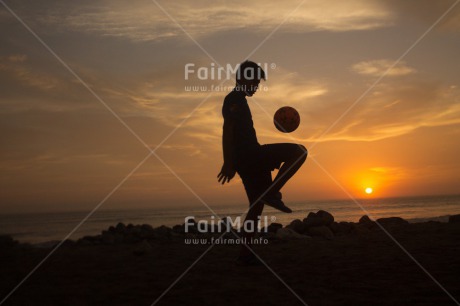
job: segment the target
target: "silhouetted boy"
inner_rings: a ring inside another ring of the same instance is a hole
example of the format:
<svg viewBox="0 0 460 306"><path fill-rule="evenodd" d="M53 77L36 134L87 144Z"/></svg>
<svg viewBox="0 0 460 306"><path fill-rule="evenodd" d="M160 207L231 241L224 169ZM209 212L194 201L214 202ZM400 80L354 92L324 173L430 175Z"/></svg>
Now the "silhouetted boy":
<svg viewBox="0 0 460 306"><path fill-rule="evenodd" d="M230 181L238 171L244 185L250 204L250 208L244 222L253 222L253 228L257 229L258 218L261 214L265 204L287 213L293 212L283 202L280 190L302 165L307 158L307 151L303 145L288 143L260 145L258 142L246 96L251 97L256 92L261 79L265 79L265 72L255 62L245 61L239 67L236 77L236 86L225 98L222 110L224 119L223 130L223 151L224 163L217 179L223 184ZM260 263L248 248L243 243L237 263L244 265L255 265ZM254 233L246 230L242 237L250 240ZM274 181L272 181L271 173L276 167L279 171Z"/></svg>

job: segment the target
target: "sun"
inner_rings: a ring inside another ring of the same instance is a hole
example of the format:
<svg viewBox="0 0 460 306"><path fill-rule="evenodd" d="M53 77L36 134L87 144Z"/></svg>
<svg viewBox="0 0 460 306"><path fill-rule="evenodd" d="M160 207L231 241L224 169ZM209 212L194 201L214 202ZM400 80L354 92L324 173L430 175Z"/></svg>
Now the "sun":
<svg viewBox="0 0 460 306"><path fill-rule="evenodd" d="M372 194L373 190L371 187L367 187L365 190L366 194Z"/></svg>

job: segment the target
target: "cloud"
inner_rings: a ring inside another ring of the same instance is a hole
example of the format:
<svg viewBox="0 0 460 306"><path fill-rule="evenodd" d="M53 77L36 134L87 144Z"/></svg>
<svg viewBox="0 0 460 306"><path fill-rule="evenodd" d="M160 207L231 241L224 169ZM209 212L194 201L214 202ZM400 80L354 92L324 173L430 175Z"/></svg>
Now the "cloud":
<svg viewBox="0 0 460 306"><path fill-rule="evenodd" d="M456 13L453 14L442 23L441 27L446 30L458 32L460 31L460 13L458 9L458 7Z"/></svg>
<svg viewBox="0 0 460 306"><path fill-rule="evenodd" d="M381 4L386 6L388 10L392 11L403 17L406 20L410 18L422 22L427 25L431 25L456 2L446 0L442 1L420 0L403 1L395 0L383 0ZM435 30L439 30L455 32L460 31L460 6L456 5L439 23Z"/></svg>
<svg viewBox="0 0 460 306"><path fill-rule="evenodd" d="M87 91L80 82L75 79L71 74L56 62L54 58L41 62L35 57L31 58L27 55L23 54L11 54L4 56L0 56L0 82L2 86L0 103L2 106L0 113L11 113L32 110L44 110L54 112L70 111L93 110L100 108L100 103L91 95ZM97 81L90 85L102 85L103 81ZM85 76L85 80L91 78Z"/></svg>
<svg viewBox="0 0 460 306"><path fill-rule="evenodd" d="M330 31L337 32L367 30L390 26L393 18L392 13L378 1L355 0L346 2L337 0L321 1L307 1L287 19L285 19L298 5L299 1L287 0L282 3L261 1L234 1L230 4L217 3L209 0L203 0L191 2L182 0L173 2L159 2L162 7L189 33L194 37L199 37L230 30L259 31L270 31L282 23L281 31L292 32ZM185 35L181 29L159 8L152 2L97 1L86 5L55 4L47 13L39 17L39 21L44 25L66 27L75 30L98 35L122 38L126 38L133 41L149 41Z"/></svg>
<svg viewBox="0 0 460 306"><path fill-rule="evenodd" d="M27 63L28 59L27 55L23 54L13 54L5 57L0 57L0 70L8 73L10 77L14 78L20 82L24 83L28 85L44 91L48 91L56 87L62 82L57 78L42 72L40 73L33 70Z"/></svg>
<svg viewBox="0 0 460 306"><path fill-rule="evenodd" d="M271 88L267 94L262 92L249 100L258 135L262 143L278 142L287 140L302 143L341 141L363 141L368 142L397 137L409 134L422 127L435 127L460 124L460 91L458 87L424 79L423 76L416 76L402 83L392 77L377 86L344 117L335 124L338 119L343 115L361 93L355 89L350 94L350 87L340 87L331 80L306 80L297 75L290 77L288 73L272 83L279 83L280 87ZM272 117L275 112L280 106L289 105L295 107L301 115L301 123L298 129L293 133L288 135L277 132L274 128ZM334 123L335 127L323 135Z"/></svg>
<svg viewBox="0 0 460 306"><path fill-rule="evenodd" d="M289 101L290 105L301 108L309 103L306 103L313 98L325 95L329 90L327 85L323 82L315 80L308 80L297 73L292 72L281 69L279 69L272 79L271 78L267 84L262 84L267 86L269 95L268 99L275 101L277 105L284 104L287 98Z"/></svg>
<svg viewBox="0 0 460 306"><path fill-rule="evenodd" d="M400 62L389 70L388 69L396 62L391 60L385 59L379 60L363 61L353 65L352 68L353 71L359 74L372 76L379 77L386 73L386 76L402 76L412 74L416 72L415 68L410 67L404 62Z"/></svg>
<svg viewBox="0 0 460 306"><path fill-rule="evenodd" d="M430 127L451 125L460 123L460 106L459 102L460 93L458 89L432 82L417 80L403 84L387 83L379 85L374 93L361 102L334 128L328 134L321 136L323 131L335 120L326 124L316 121L317 126L323 127L316 129L316 133L302 140L307 142L324 141L372 141L401 136L412 132L422 127ZM329 111L333 112L336 120L352 103L348 101L346 103L342 102L339 111L329 108ZM317 112L318 118L327 118L322 114ZM304 133L309 133L305 128Z"/></svg>
<svg viewBox="0 0 460 306"><path fill-rule="evenodd" d="M293 106L301 113L302 123L298 130L292 135L302 142L343 140L350 141L373 141L407 134L422 126L436 126L460 123L459 89L455 86L448 86L418 79L407 80L404 84L399 84L392 78L376 87L372 93L362 101L335 127L326 136L321 134L352 104L353 100L343 98L348 88L339 89L333 80L308 79L296 73L280 68L275 73L271 73L269 81L261 84L269 91L262 90L249 100L257 131L262 143L285 139L285 135L276 132L273 126L272 115L279 107L287 105ZM151 118L158 130L165 131L163 136L186 120L175 136L167 144L198 155L208 150L220 150L220 141L223 120L221 113L222 102L227 92L189 92L184 90L183 71L156 72L136 80L127 81L123 86L114 86L109 79L99 76L98 71L82 70L85 76L89 76L90 83L109 105L123 118L138 117ZM60 97L59 105L50 98L37 105L28 103L28 107L53 110L65 110L65 104L101 108L100 104L81 87L70 80L62 80L49 73L49 78L56 80L56 85L50 90L39 81L47 80L47 74L32 78L38 72L30 65L26 56L19 54L14 54L0 58L0 69L12 75L18 81L40 90ZM377 73L389 66L389 60L362 61L353 67L362 73ZM416 70L401 62L394 70L393 75L402 75ZM180 146L181 141L196 141L197 148ZM76 85L74 96L66 94L67 98L62 100L63 95ZM75 99L78 103L68 103L67 99ZM214 83L210 81L202 84L209 87ZM230 90L233 83L226 82ZM86 96L83 103L79 97ZM154 147L156 142L149 142ZM11 100L14 105L18 102Z"/></svg>

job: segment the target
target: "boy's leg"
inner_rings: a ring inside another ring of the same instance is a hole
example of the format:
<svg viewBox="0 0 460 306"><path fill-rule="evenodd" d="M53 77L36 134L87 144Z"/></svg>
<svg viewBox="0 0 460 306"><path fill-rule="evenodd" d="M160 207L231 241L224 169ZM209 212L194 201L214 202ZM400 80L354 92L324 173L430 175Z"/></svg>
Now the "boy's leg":
<svg viewBox="0 0 460 306"><path fill-rule="evenodd" d="M263 209L264 205L260 200L251 206L243 223L252 222L252 225L248 225L250 230L252 227L255 231L249 231L243 230L242 237L245 242L242 242L240 253L240 256L249 256L253 253L247 248L252 246L250 240L254 237L255 233L258 229L257 230L259 216L261 216Z"/></svg>
<svg viewBox="0 0 460 306"><path fill-rule="evenodd" d="M297 171L305 161L308 154L307 149L303 145L288 143L281 143L279 144L271 144L263 145L262 148L264 156L271 168L278 168L281 163L283 163L277 175L273 181L274 183L270 190L271 194L277 193Z"/></svg>
<svg viewBox="0 0 460 306"><path fill-rule="evenodd" d="M249 201L250 207L243 223L250 222L254 223L248 228L253 228L254 231L247 231L243 230L242 238L246 240L247 244L246 245L250 247L250 242L251 238L253 238L258 225L259 217L262 213L264 206L263 202L259 199L267 189L272 183L271 171L259 171L246 175L240 175L242 179L247 195ZM240 256L249 256L253 254L243 243L241 246Z"/></svg>

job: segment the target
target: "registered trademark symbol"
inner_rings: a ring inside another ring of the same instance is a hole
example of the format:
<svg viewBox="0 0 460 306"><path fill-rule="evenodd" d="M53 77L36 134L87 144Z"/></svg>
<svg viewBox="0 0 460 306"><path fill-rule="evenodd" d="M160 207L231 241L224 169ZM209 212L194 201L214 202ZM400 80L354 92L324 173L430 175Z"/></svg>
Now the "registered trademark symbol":
<svg viewBox="0 0 460 306"><path fill-rule="evenodd" d="M276 64L274 63L273 62L270 66L271 69L275 69L276 68Z"/></svg>
<svg viewBox="0 0 460 306"><path fill-rule="evenodd" d="M276 216L271 216L270 220L271 218L271 222L277 221L276 220Z"/></svg>

